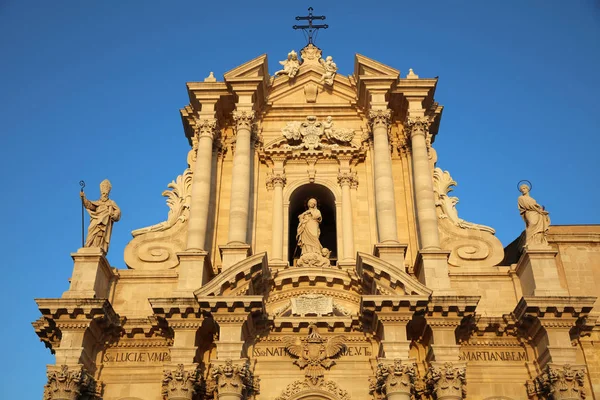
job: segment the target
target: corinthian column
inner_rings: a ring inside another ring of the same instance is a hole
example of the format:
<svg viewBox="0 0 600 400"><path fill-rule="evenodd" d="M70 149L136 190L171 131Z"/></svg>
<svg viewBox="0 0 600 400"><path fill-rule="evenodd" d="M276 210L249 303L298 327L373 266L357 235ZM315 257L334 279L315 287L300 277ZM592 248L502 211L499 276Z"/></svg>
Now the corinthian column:
<svg viewBox="0 0 600 400"><path fill-rule="evenodd" d="M254 116L254 111L239 111L237 110L233 112L233 118L235 122L236 136L236 143L233 164L231 190L231 197L229 215L229 228L228 239L229 243L246 243L247 237L248 216L249 210L251 156L251 129Z"/></svg>
<svg viewBox="0 0 600 400"><path fill-rule="evenodd" d="M198 120L196 126L196 134L198 137L198 147L193 175L192 186L192 195L188 225L187 250L205 250L205 244L208 216L210 195L213 143L214 137L217 130L217 120L212 118Z"/></svg>
<svg viewBox="0 0 600 400"><path fill-rule="evenodd" d="M374 175L377 225L379 238L379 242L397 242L398 237L397 232L394 187L392 172L392 165L389 145L388 134L391 116L391 110L387 109L381 110L370 110L369 117L373 136L374 156Z"/></svg>
<svg viewBox="0 0 600 400"><path fill-rule="evenodd" d="M430 121L425 117L413 117L408 119L407 126L411 141L413 176L417 213L418 229L422 249L440 249L440 244L438 226L433 187L432 174L430 168L427 147L426 137L429 133L429 127Z"/></svg>
<svg viewBox="0 0 600 400"><path fill-rule="evenodd" d="M286 182L286 177L284 173L271 173L267 179L267 188L273 190L272 229L272 260L283 261L283 244L284 226L283 203L283 188Z"/></svg>
<svg viewBox="0 0 600 400"><path fill-rule="evenodd" d="M371 389L373 393L387 398L387 400L410 400L414 391L416 370L414 361L402 361L399 359L393 360L393 364L390 360L381 359L378 364L376 374L376 378Z"/></svg>
<svg viewBox="0 0 600 400"><path fill-rule="evenodd" d="M351 198L350 189L352 184L356 183L356 174L349 172L340 172L338 175L338 183L340 184L342 191L342 220L343 242L343 259L351 259L355 258L354 249L353 222Z"/></svg>
<svg viewBox="0 0 600 400"><path fill-rule="evenodd" d="M195 365L191 368L186 370L183 364L178 364L175 369L168 369L164 371L164 375L162 383L162 391L163 399L170 400L192 400L197 391L200 389L201 381L201 377L200 372Z"/></svg>
<svg viewBox="0 0 600 400"><path fill-rule="evenodd" d="M215 361L211 367L211 374L207 386L207 394L213 394L220 400L243 400L258 393L259 389L258 385L258 381L250 370L248 360L240 360L233 363L231 359L224 362Z"/></svg>

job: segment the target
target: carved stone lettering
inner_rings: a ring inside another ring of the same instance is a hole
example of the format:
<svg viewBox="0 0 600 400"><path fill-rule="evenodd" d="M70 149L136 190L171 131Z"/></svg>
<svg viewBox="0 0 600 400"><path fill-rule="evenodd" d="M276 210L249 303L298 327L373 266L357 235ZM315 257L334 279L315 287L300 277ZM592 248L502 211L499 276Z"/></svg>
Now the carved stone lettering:
<svg viewBox="0 0 600 400"><path fill-rule="evenodd" d="M170 361L170 355L168 351L164 350L133 351L109 351L104 354L103 359L103 363L152 363L161 364Z"/></svg>
<svg viewBox="0 0 600 400"><path fill-rule="evenodd" d="M460 357L460 361L464 361L479 362L483 361L488 362L517 362L528 361L526 352L523 350L486 350L480 351L470 350L461 352Z"/></svg>
<svg viewBox="0 0 600 400"><path fill-rule="evenodd" d="M303 295L296 298L291 299L292 310L292 314L301 316L308 315L315 315L319 316L328 315L333 313L333 298L321 295Z"/></svg>

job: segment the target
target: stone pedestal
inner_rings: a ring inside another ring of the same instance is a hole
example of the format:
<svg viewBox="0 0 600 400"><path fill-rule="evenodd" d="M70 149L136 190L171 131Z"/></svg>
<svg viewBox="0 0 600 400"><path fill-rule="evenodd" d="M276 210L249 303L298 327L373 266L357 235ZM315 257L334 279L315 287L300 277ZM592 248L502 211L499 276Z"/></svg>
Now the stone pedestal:
<svg viewBox="0 0 600 400"><path fill-rule="evenodd" d="M408 246L406 244L394 243L379 243L374 245L373 255L393 265L403 271L405 271L405 265L404 267L405 257L406 251Z"/></svg>
<svg viewBox="0 0 600 400"><path fill-rule="evenodd" d="M212 269L208 252L201 250L188 250L184 252L177 253L179 264L178 268L179 274L177 287L173 294L174 297L194 297L193 292L204 284L212 276Z"/></svg>
<svg viewBox="0 0 600 400"><path fill-rule="evenodd" d="M222 260L222 271L224 271L236 263L245 259L251 255L251 247L249 244L241 243L228 243L227 245L219 246L220 251Z"/></svg>
<svg viewBox="0 0 600 400"><path fill-rule="evenodd" d="M547 247L547 249L525 249L518 262L516 272L520 280L523 293L523 296L567 296L569 292L560 285L560 281L556 259L557 251Z"/></svg>
<svg viewBox="0 0 600 400"><path fill-rule="evenodd" d="M419 280L429 288L433 290L436 295L452 295L456 293L451 287L448 266L448 259L451 252L446 250L436 249L423 249L418 252L414 268L415 274Z"/></svg>
<svg viewBox="0 0 600 400"><path fill-rule="evenodd" d="M100 248L91 247L89 248L81 248L75 253L71 253L74 263L74 267L69 290L63 293L63 298L108 298L111 280L114 274L103 252Z"/></svg>

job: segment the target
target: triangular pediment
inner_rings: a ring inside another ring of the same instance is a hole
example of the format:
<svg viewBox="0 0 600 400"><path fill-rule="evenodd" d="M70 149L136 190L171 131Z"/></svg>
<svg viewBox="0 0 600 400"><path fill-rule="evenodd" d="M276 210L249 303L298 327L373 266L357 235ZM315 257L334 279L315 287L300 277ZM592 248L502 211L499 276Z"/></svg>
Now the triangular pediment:
<svg viewBox="0 0 600 400"><path fill-rule="evenodd" d="M240 78L248 78L267 77L269 76L268 69L268 64L267 55L263 54L229 71L224 74L225 81L236 80Z"/></svg>
<svg viewBox="0 0 600 400"><path fill-rule="evenodd" d="M355 65L354 74L357 79L361 76L387 76L396 79L399 77L400 71L384 64L369 58L360 54L355 54Z"/></svg>

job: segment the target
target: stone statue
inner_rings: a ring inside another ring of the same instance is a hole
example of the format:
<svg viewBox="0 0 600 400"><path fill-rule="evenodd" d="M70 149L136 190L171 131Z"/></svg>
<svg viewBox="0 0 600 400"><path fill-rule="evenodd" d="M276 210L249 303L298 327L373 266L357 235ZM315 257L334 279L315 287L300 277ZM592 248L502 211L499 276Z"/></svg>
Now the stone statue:
<svg viewBox="0 0 600 400"><path fill-rule="evenodd" d="M291 79L295 77L299 71L300 63L297 54L293 49L288 55L286 60L278 62L283 66L283 69L275 72L275 76L283 75L287 75Z"/></svg>
<svg viewBox="0 0 600 400"><path fill-rule="evenodd" d="M530 188L527 184L523 184L518 188L522 194L518 199L518 205L519 211L525 222L526 228L526 246L530 247L533 246L548 246L547 234L550 223L549 213L541 206L529 194Z"/></svg>
<svg viewBox="0 0 600 400"><path fill-rule="evenodd" d="M321 80L322 83L323 81L326 85L331 86L333 85L335 76L337 72L337 66L333 60L331 56L327 56L325 60L319 59L320 64L323 66L324 70Z"/></svg>
<svg viewBox="0 0 600 400"><path fill-rule="evenodd" d="M329 258L331 251L322 246L319 240L320 232L320 224L322 221L322 217L321 213L317 207L317 203L316 199L312 198L307 203L308 209L299 216L299 223L296 237L298 246L301 248L301 255L298 261L297 265L301 267L326 267L330 265Z"/></svg>
<svg viewBox="0 0 600 400"><path fill-rule="evenodd" d="M101 249L105 254L107 253L111 236L113 223L119 221L121 215L121 211L114 201L109 199L109 195L111 188L111 182L106 179L100 183L100 190L101 196L99 200L95 201L91 201L86 198L84 192L80 192L81 199L90 216L90 221L86 243L83 247L96 247Z"/></svg>

